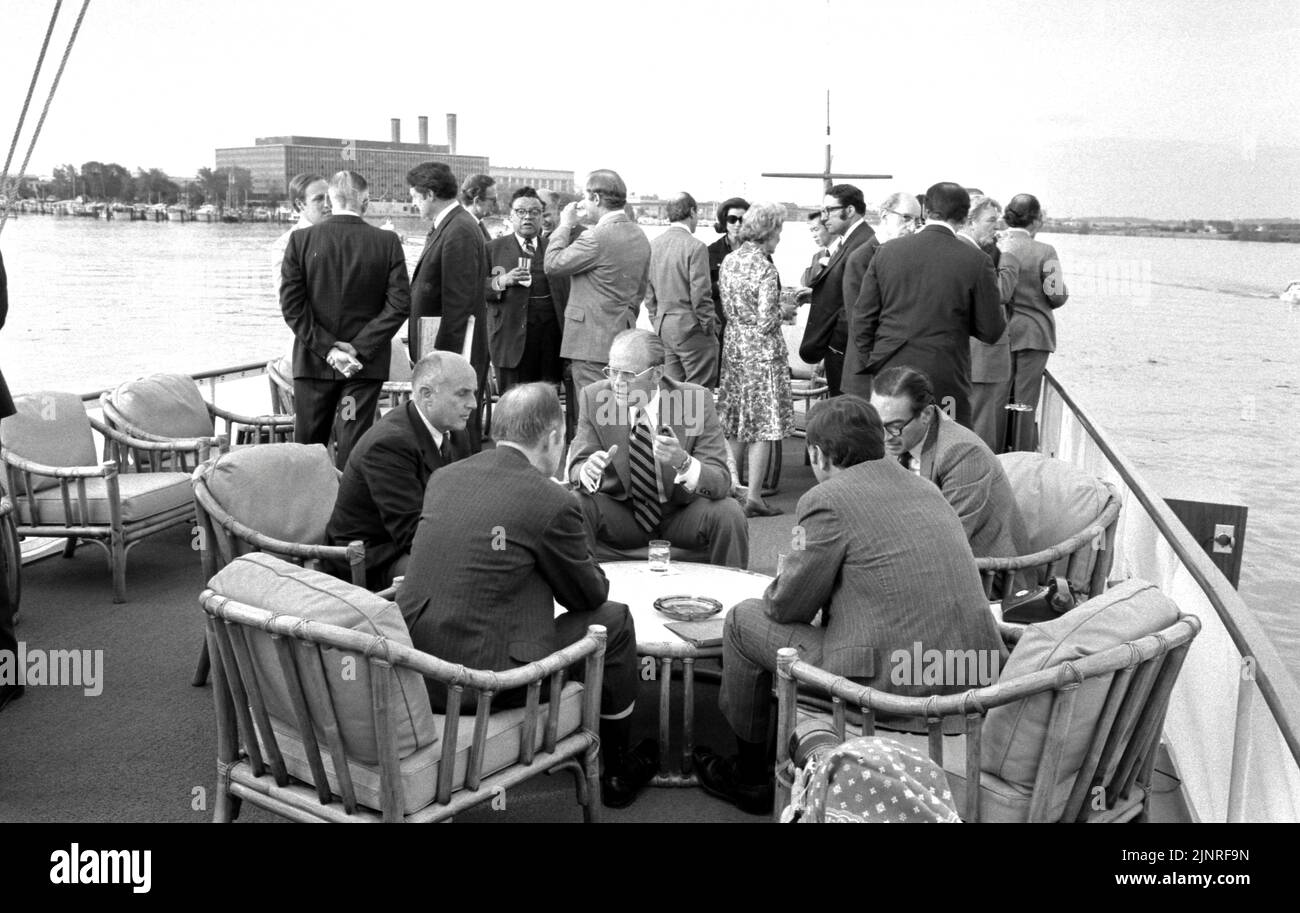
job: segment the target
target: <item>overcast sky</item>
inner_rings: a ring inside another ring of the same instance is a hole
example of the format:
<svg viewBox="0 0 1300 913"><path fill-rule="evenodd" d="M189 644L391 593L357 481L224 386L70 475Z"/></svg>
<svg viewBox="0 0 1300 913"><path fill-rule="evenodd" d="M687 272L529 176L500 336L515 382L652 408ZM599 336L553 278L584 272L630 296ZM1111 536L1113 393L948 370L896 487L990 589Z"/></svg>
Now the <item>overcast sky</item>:
<svg viewBox="0 0 1300 913"><path fill-rule="evenodd" d="M958 2L915 0L701 0L436 3L431 0L93 0L29 169L47 176L56 164L97 159L184 175L214 164L214 149L281 133L387 140L391 116L403 118L403 140L415 141L417 115L429 115L432 142L444 142L446 111L459 114L458 151L489 156L494 164L570 169L615 168L637 194L689 190L704 199L734 194L805 202L819 198L817 182L763 179L762 171L821 171L824 155L824 92L831 87L836 170L893 174L894 180L863 183L869 201L947 179L978 186L1005 201L1017 191L1035 192L1052 216L1127 215L1163 218L1300 217L1300 3L1295 0L969 0ZM54 2L6 0L0 67L0 137L8 144ZM66 0L14 167L19 163L81 0Z"/></svg>

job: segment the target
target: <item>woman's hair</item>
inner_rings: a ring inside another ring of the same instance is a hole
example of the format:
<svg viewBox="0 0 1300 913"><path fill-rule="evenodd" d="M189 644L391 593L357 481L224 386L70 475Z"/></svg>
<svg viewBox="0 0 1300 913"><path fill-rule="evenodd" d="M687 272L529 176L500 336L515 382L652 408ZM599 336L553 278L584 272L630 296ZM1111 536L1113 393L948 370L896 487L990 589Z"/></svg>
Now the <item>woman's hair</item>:
<svg viewBox="0 0 1300 913"><path fill-rule="evenodd" d="M1004 217L1008 226L1014 228L1025 228L1041 217L1042 212L1040 203L1037 198L1030 194L1017 194L1009 203L1004 211Z"/></svg>
<svg viewBox="0 0 1300 913"><path fill-rule="evenodd" d="M714 226L715 231L719 234L727 234L726 217L730 209L737 208L748 209L750 204L745 199L738 197L734 197L726 200L718 206Z"/></svg>
<svg viewBox="0 0 1300 913"><path fill-rule="evenodd" d="M787 210L782 204L769 202L755 202L747 211L742 222L739 236L741 241L751 241L761 244L780 231L787 217Z"/></svg>
<svg viewBox="0 0 1300 913"><path fill-rule="evenodd" d="M873 394L888 398L901 397L910 400L913 413L917 414L934 401L932 383L926 374L912 367L904 365L887 368L876 375L872 383Z"/></svg>

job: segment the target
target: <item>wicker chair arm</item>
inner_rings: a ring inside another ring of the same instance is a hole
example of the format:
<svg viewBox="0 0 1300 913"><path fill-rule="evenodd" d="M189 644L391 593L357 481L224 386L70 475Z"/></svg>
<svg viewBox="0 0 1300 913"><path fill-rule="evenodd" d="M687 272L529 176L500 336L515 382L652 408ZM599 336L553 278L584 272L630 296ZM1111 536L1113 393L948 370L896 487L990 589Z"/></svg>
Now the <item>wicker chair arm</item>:
<svg viewBox="0 0 1300 913"><path fill-rule="evenodd" d="M975 559L977 568L982 572L1014 571L1038 567L1052 563L1077 552L1081 547L1104 540L1107 528L1117 519L1120 509L1119 499L1112 494L1108 499L1101 512L1093 523L1081 531L1057 544L1027 555L1008 557L984 557Z"/></svg>
<svg viewBox="0 0 1300 913"><path fill-rule="evenodd" d="M59 478L99 478L118 474L118 466L116 461L107 461L96 466L63 467L51 466L24 459L6 448L0 448L0 459L21 471L43 476Z"/></svg>
<svg viewBox="0 0 1300 913"><path fill-rule="evenodd" d="M140 451L174 452L179 451L199 453L204 448L214 449L218 443L217 437L186 438L169 438L150 434L148 438L138 437L131 433L148 434L126 425L127 430L121 430L92 416L88 416L91 426L107 438Z"/></svg>
<svg viewBox="0 0 1300 913"><path fill-rule="evenodd" d="M255 416L245 415L221 408L211 403L207 403L211 415L222 418L229 422L233 422L245 425L263 425L286 426L292 428L295 420L293 415L277 414L267 414Z"/></svg>

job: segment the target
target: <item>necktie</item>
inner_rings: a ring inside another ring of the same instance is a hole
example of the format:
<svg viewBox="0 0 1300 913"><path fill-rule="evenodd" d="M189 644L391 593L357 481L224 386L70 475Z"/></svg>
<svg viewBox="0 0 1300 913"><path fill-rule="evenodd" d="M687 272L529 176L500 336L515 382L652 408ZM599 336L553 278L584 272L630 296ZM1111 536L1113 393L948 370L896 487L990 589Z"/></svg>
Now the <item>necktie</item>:
<svg viewBox="0 0 1300 913"><path fill-rule="evenodd" d="M653 442L649 428L634 415L629 452L629 460L634 519L644 532L652 533L658 529L662 516L656 477L656 465L653 450Z"/></svg>
<svg viewBox="0 0 1300 913"><path fill-rule="evenodd" d="M444 435L439 450L443 465L447 465L454 460L449 433Z"/></svg>
<svg viewBox="0 0 1300 913"><path fill-rule="evenodd" d="M903 451L898 458L902 466L911 472L913 468L913 457L909 451Z"/></svg>
<svg viewBox="0 0 1300 913"><path fill-rule="evenodd" d="M524 247L527 256L531 258L535 257L536 249L535 240L530 239L525 242Z"/></svg>

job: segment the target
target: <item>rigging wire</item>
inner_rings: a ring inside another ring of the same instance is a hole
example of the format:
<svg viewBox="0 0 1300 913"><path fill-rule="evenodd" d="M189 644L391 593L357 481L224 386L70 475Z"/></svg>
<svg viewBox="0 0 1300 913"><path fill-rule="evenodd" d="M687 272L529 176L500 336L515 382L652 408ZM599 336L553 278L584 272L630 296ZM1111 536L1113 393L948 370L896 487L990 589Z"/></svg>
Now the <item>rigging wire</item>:
<svg viewBox="0 0 1300 913"><path fill-rule="evenodd" d="M74 25L58 69L52 83L43 109L32 136L19 173L25 174L37 141L50 108L83 20L90 4L90 0L83 0L82 6ZM9 216L9 208L7 204L0 212L0 232L2 232Z"/></svg>
<svg viewBox="0 0 1300 913"><path fill-rule="evenodd" d="M32 76L2 171L0 171L0 196L8 185L9 172L12 161L38 80L63 0L56 0Z"/></svg>

